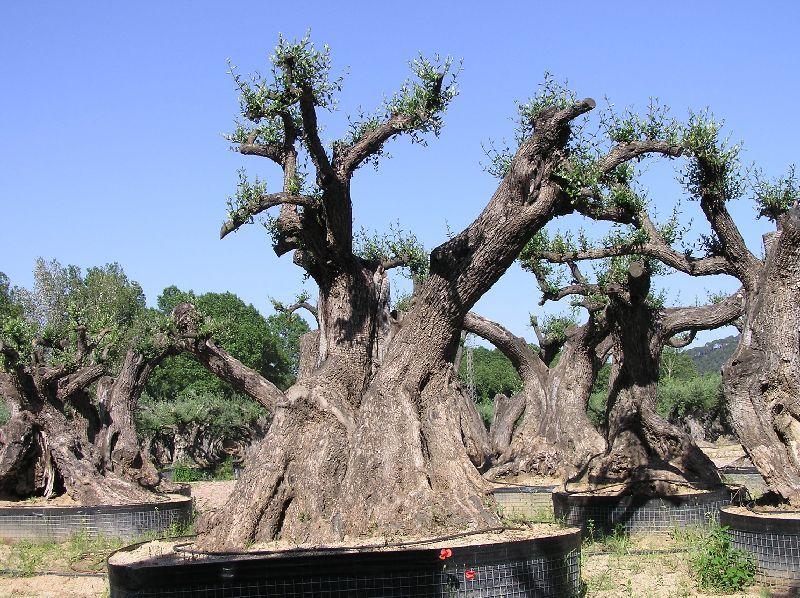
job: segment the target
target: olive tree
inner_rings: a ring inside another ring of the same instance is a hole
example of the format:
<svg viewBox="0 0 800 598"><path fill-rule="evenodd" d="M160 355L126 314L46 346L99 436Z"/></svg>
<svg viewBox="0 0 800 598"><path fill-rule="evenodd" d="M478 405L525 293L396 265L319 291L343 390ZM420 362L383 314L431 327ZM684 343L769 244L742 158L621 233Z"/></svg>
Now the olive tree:
<svg viewBox="0 0 800 598"><path fill-rule="evenodd" d="M284 392L222 350L211 337L195 331L196 314L189 304L177 308L176 324L187 339L186 347L209 369L269 407L275 415L265 439L257 446L226 508L201 520L201 545L210 548L240 547L252 541L276 538L319 541L380 533L425 533L497 522L484 497L487 488L475 464L487 439L474 408L459 387L452 367L465 315L510 266L533 235L555 216L589 208L596 216L617 213L608 206L584 201L575 148L572 122L596 107L592 99L579 100L567 90L547 83L533 99L520 105L515 145L498 160L499 185L476 220L425 256L426 272L401 319L391 320L387 269L409 264L411 255L360 255L355 242L351 182L359 166L379 159L388 140L405 134L413 140L440 133L446 108L456 95L452 62L419 58L412 62L413 77L375 113L353 120L346 136L329 144L320 138L319 113L332 108L341 81L331 76L330 54L305 39L295 43L281 40L271 58L271 75L247 80L237 75L243 119L230 138L236 151L275 162L282 170L282 181L273 192L263 181L242 176L222 231L224 237L274 207L278 213L267 218L277 256L293 252L293 260L317 285L318 343L302 355L298 382ZM620 165L651 152L675 154L680 150L664 140L632 140L613 144L591 162L600 177L613 178ZM307 175L298 169L304 155L311 165Z"/></svg>
<svg viewBox="0 0 800 598"><path fill-rule="evenodd" d="M707 113L692 114L684 125L651 112L643 118L629 113L606 120L608 134L621 140L643 139L661 130L677 141L677 153L686 159L680 176L688 197L698 205L710 229L699 241L700 251L680 244L654 226L648 203L643 201L632 177L620 181L609 194L638 198L620 205L612 220L631 228L632 234L614 239L600 247L575 247L552 257L557 261L597 259L634 254L645 256L692 276L724 274L739 280L745 303L741 317L735 321L741 332L739 346L723 368L723 387L729 420L749 456L765 478L770 489L786 501L796 505L800 500L800 472L796 450L798 410L795 405L800 380L797 305L799 229L798 188L793 168L783 177L769 181L756 169L749 180L740 172L740 148L721 137L721 124ZM765 236L761 258L746 243L729 210L728 203L749 191L758 216L772 221L777 229Z"/></svg>
<svg viewBox="0 0 800 598"><path fill-rule="evenodd" d="M129 280L117 264L88 269L84 276L78 268L39 260L34 273L35 283L31 290L3 291L6 308L0 315L0 395L8 404L12 416L2 430L0 446L0 483L5 491L22 496L41 495L48 497L63 491L82 504L112 504L147 500L155 489L162 488L160 477L147 454L140 449L133 414L149 373L174 347L166 331L168 321L159 319L144 305L144 296L138 284Z"/></svg>

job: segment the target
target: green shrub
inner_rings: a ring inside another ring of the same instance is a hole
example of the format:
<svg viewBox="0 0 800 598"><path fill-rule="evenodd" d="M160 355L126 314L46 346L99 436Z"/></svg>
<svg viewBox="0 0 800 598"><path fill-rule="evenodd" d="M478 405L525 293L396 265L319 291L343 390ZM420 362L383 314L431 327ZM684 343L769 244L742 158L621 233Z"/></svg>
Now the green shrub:
<svg viewBox="0 0 800 598"><path fill-rule="evenodd" d="M215 481L228 481L234 479L234 470L233 459L229 457L224 461L215 469L211 471L192 466L190 463L182 462L176 463L173 468L173 482L180 482Z"/></svg>
<svg viewBox="0 0 800 598"><path fill-rule="evenodd" d="M587 414L589 419L594 426L598 428L605 424L605 418L608 395L608 390L603 390L601 391L593 391L590 396L587 408Z"/></svg>
<svg viewBox="0 0 800 598"><path fill-rule="evenodd" d="M239 395L228 396L188 391L168 400L156 400L145 394L141 398L140 407L136 414L137 429L142 436L150 436L162 431L180 430L194 424L199 426L212 435L221 438L233 437L243 428L250 428L259 419L267 416L267 411L263 406L249 398Z"/></svg>
<svg viewBox="0 0 800 598"><path fill-rule="evenodd" d="M216 468L212 474L212 479L218 481L229 481L234 479L234 468L233 459L229 457Z"/></svg>
<svg viewBox="0 0 800 598"><path fill-rule="evenodd" d="M493 418L495 406L493 400L479 400L476 405L478 411L480 415L487 427L490 426Z"/></svg>
<svg viewBox="0 0 800 598"><path fill-rule="evenodd" d="M693 378L680 380L681 379L663 380L659 381L657 389L657 407L661 415L681 420L688 415L696 415L716 412L719 408L722 400L721 379L720 374L709 374Z"/></svg>
<svg viewBox="0 0 800 598"><path fill-rule="evenodd" d="M730 537L726 528L717 526L709 529L707 533L693 540L692 569L700 589L729 593L738 591L754 583L756 568L755 561L752 555L732 547Z"/></svg>
<svg viewBox="0 0 800 598"><path fill-rule="evenodd" d="M186 463L182 462L177 462L173 468L173 482L189 482L206 481L210 479L210 475L199 468L193 467Z"/></svg>

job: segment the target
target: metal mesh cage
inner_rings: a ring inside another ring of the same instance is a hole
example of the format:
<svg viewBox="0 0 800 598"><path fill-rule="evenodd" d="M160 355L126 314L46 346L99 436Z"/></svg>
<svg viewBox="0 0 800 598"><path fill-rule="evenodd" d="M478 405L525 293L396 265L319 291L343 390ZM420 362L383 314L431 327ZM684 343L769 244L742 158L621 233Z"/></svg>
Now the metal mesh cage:
<svg viewBox="0 0 800 598"><path fill-rule="evenodd" d="M720 516L720 523L728 529L733 547L746 551L754 556L757 566L757 580L760 584L796 591L792 595L800 595L800 520L794 519L768 518L731 513L723 510Z"/></svg>
<svg viewBox="0 0 800 598"><path fill-rule="evenodd" d="M522 516L528 518L539 518L553 515L553 503L551 495L556 486L514 486L493 489L492 493L503 516Z"/></svg>
<svg viewBox="0 0 800 598"><path fill-rule="evenodd" d="M188 524L192 519L193 503L189 497L165 502L146 504L118 506L72 507L10 507L0 508L0 537L7 539L44 539L63 540L80 533L93 537L98 536L126 539L134 539L149 533L161 533L176 525Z"/></svg>
<svg viewBox="0 0 800 598"><path fill-rule="evenodd" d="M556 518L562 519L568 525L579 527L586 533L590 528L601 533L610 533L618 529L628 532L668 532L677 527L705 526L719 521L719 509L730 504L732 499L732 492L728 489L722 489L717 491L664 498L659 498L640 496L577 496L562 492L553 493L554 513Z"/></svg>

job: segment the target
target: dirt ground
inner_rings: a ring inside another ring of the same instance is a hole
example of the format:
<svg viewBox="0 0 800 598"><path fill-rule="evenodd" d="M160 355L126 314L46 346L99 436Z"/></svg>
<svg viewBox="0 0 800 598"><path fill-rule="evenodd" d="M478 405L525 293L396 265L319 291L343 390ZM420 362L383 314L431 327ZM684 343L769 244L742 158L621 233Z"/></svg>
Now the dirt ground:
<svg viewBox="0 0 800 598"><path fill-rule="evenodd" d="M582 550L582 578L585 584L587 598L621 598L625 597L648 598L686 598L694 596L710 598L735 597L761 597L770 595L757 586L742 592L731 594L704 593L698 589L690 569L689 552L665 552L671 550L681 550L685 547L684 543L663 535L634 535L624 541L585 545Z"/></svg>
<svg viewBox="0 0 800 598"><path fill-rule="evenodd" d="M722 438L714 443L702 442L698 443L699 447L714 463L719 468L724 467L745 456L742 446L731 439Z"/></svg>
<svg viewBox="0 0 800 598"><path fill-rule="evenodd" d="M218 481L210 482L204 481L190 483L192 496L195 501L195 508L199 514L219 509L224 505L231 493L236 481Z"/></svg>

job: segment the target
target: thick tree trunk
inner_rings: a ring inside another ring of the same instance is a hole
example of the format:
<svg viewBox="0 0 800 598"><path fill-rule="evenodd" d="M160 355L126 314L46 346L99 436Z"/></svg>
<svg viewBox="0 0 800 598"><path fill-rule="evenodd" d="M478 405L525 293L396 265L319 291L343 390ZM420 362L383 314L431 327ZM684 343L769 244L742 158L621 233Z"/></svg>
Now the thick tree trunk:
<svg viewBox="0 0 800 598"><path fill-rule="evenodd" d="M37 425L46 438L49 455L53 462L59 481L69 496L81 505L108 505L145 502L151 502L154 498L153 494L138 484L104 467L102 456L95 446L74 432L74 425L65 417L63 413L46 402L36 415Z"/></svg>
<svg viewBox="0 0 800 598"><path fill-rule="evenodd" d="M4 430L5 441L0 449L0 482L7 490L24 497L34 493L48 497L61 490L82 505L135 503L153 501L154 495L142 485L141 464L131 408L138 396L130 386L131 381L125 368L116 382L105 383L101 380L98 387L109 389L110 411L100 416L85 390L103 375L105 370L102 366L90 365L71 372L34 365L18 368L15 375L0 374L0 392L13 407L14 416ZM126 359L125 365L142 364L142 359ZM120 450L129 444L136 448L130 451ZM143 380L137 378L135 385L143 384ZM159 475L153 470L156 484ZM121 459L116 463L110 462L114 458Z"/></svg>
<svg viewBox="0 0 800 598"><path fill-rule="evenodd" d="M442 531L498 523L485 498L487 488L468 451L476 455L480 442L464 440L475 428L464 398L453 379L452 364L464 315L507 269L533 234L563 206L560 193L549 177L562 160L571 119L594 108L594 101L586 100L562 110L548 109L536 117L536 132L522 144L509 173L482 214L467 229L431 253L430 275L415 294L413 305L396 329L386 325L385 307L389 302L381 265L374 268L352 256L352 207L349 195L349 158L331 164L317 138L313 104L301 105L306 136L323 193L301 212L281 209L282 229L302 238L294 259L312 275L321 290L317 309L320 328L319 366L284 394L252 378L247 371L219 353L202 357L214 345L204 341L190 347L211 370L227 377L236 386L269 403L276 416L264 442L253 452L247 467L224 511L201 520L202 546L213 549L241 547L252 541L280 537L318 541L392 533L429 535ZM275 246L279 254L292 248L289 242Z"/></svg>
<svg viewBox="0 0 800 598"><path fill-rule="evenodd" d="M515 336L495 323L470 313L464 320L464 328L490 341L512 361L523 382L523 388L510 399L503 397L496 401L496 411L490 432L495 452L492 466L486 474L489 479L526 473L558 477L568 479L584 468L591 458L605 451L605 441L588 419L586 411L592 386L607 349L599 348L606 335L604 326L598 324L593 314L586 325L571 329L556 365L548 366L524 339Z"/></svg>
<svg viewBox="0 0 800 598"><path fill-rule="evenodd" d="M747 303L739 346L723 369L723 384L729 420L748 455L765 479L769 489L794 506L800 506L800 211L796 206L779 221L779 230L767 241L766 258L755 285L747 290Z"/></svg>
<svg viewBox="0 0 800 598"><path fill-rule="evenodd" d="M607 453L590 465L588 479L592 485L623 484L641 491L669 492L671 483L713 485L718 484L720 480L713 463L697 446L688 434L659 415L656 409L656 397L661 351L671 337L682 330L680 325L671 323L677 316L668 321L663 310L649 304L650 274L643 264L634 261L629 270L627 290L623 295L611 294L607 313L611 322L614 347L607 408ZM692 329L715 327L717 321L710 319Z"/></svg>
<svg viewBox="0 0 800 598"><path fill-rule="evenodd" d="M104 468L113 470L123 476L135 481L144 487L154 489L159 485L160 476L149 454L143 451L137 434L134 417L147 377L155 364L135 351L129 350L126 354L118 374L114 379L106 377L98 381L97 396L100 409L101 429L95 442L103 458Z"/></svg>

